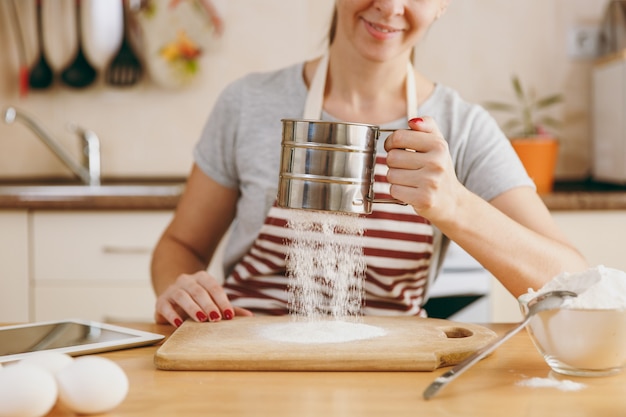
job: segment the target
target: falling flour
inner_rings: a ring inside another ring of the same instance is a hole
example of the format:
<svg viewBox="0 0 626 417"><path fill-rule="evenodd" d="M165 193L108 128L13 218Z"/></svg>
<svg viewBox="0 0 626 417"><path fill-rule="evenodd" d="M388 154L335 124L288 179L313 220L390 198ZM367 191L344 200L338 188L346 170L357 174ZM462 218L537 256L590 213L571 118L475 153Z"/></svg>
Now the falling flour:
<svg viewBox="0 0 626 417"><path fill-rule="evenodd" d="M363 284L366 265L361 238L364 232L360 216L337 213L300 210L295 210L287 226L293 230L292 239L288 247L286 263L289 286L289 305L290 313L301 318L314 319L330 316L336 319L360 316L363 302Z"/></svg>

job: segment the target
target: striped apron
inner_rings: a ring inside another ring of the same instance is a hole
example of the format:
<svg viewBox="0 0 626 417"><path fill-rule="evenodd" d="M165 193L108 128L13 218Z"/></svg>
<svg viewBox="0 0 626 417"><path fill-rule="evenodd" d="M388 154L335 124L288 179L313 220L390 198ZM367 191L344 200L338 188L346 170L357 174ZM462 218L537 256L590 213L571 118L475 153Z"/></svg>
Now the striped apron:
<svg viewBox="0 0 626 417"><path fill-rule="evenodd" d="M433 228L427 220L416 214L412 207L393 204L374 204L372 213L361 217L365 234L361 237L366 264L365 272L363 315L426 315L421 307L425 301L425 293L432 261L435 235ZM287 274L286 258L293 233L287 225L295 210L281 208L274 205L270 209L258 236L248 252L225 279L224 288L233 305L249 309L257 314L280 315L289 313L289 284ZM328 54L324 54L311 84L305 107L303 119L319 119L322 113L324 88L328 69ZM386 179L387 168L385 155L378 155L376 159L374 188L375 198L390 199L389 191L390 185ZM407 65L407 118L416 117L417 107L415 85L412 64Z"/></svg>

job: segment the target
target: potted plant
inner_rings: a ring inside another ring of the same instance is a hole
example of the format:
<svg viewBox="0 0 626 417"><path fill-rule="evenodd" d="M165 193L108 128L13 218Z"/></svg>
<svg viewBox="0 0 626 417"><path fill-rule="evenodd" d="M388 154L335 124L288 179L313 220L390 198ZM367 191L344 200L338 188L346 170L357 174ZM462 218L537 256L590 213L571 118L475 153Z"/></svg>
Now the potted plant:
<svg viewBox="0 0 626 417"><path fill-rule="evenodd" d="M545 110L563 101L562 94L555 94L539 97L531 90L525 91L518 77L512 76L512 86L516 97L517 103L489 102L485 103L485 107L491 110L512 113L513 117L505 122L502 126L528 173L535 183L539 194L552 192L554 181L554 176L558 155L559 144L557 138L547 130L559 126L560 122L549 115L544 114Z"/></svg>

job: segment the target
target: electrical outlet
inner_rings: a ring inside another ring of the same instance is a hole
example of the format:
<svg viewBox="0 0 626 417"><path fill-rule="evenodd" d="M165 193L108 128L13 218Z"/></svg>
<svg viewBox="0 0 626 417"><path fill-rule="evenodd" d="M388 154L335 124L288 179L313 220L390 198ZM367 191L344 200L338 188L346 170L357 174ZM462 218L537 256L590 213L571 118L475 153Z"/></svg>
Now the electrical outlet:
<svg viewBox="0 0 626 417"><path fill-rule="evenodd" d="M599 26L576 26L571 28L570 29L568 35L568 55L570 58L581 59L592 59L598 57L600 54L601 31Z"/></svg>

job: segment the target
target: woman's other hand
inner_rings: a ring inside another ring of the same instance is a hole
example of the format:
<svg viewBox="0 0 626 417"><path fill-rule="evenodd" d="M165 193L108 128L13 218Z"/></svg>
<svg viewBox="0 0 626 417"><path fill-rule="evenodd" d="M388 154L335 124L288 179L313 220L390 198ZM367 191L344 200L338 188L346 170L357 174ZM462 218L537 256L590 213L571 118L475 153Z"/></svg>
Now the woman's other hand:
<svg viewBox="0 0 626 417"><path fill-rule="evenodd" d="M237 315L244 316L252 315L249 311L233 308L221 284L217 279L206 272L211 260L234 217L238 191L223 186L209 177L194 165L176 210L175 215L158 242L153 253L151 267L152 282L157 298L154 317L157 323L170 323L178 328L187 318L200 322L230 319ZM188 271L200 271L194 273Z"/></svg>
<svg viewBox="0 0 626 417"><path fill-rule="evenodd" d="M387 163L389 168L387 179L391 185L390 193L393 197L413 206L417 213L431 221L453 217L464 188L457 178L446 141L440 132L434 120L428 117L410 119L409 124L410 130L398 130L391 134L385 142L385 148L387 152Z"/></svg>
<svg viewBox="0 0 626 417"><path fill-rule="evenodd" d="M205 271L200 271L193 274L181 274L157 299L156 304L155 319L158 324L170 323L178 328L187 317L198 322L228 320L232 319L235 315L240 316L252 316L253 314L248 310L232 306L219 282L212 276Z"/></svg>

